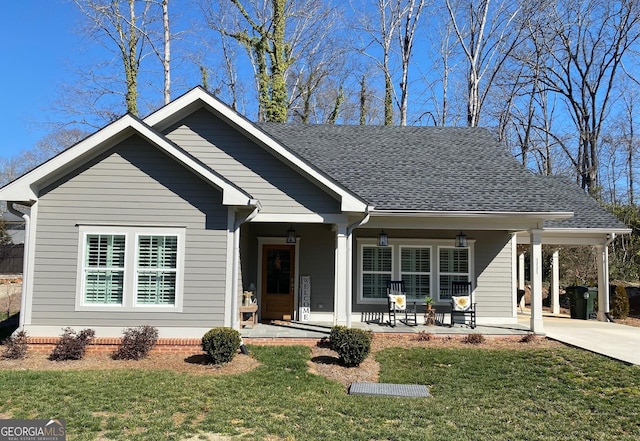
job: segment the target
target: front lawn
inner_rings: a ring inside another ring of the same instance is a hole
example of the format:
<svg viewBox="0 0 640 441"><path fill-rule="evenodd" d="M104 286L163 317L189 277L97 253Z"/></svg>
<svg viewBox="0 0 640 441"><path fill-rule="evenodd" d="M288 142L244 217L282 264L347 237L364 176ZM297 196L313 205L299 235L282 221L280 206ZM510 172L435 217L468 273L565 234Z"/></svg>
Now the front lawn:
<svg viewBox="0 0 640 441"><path fill-rule="evenodd" d="M386 349L374 355L381 364L380 382L427 384L433 396L426 399L383 397L348 396L342 385L308 373L306 363L311 353L307 347L253 347L249 350L263 364L252 372L231 376L208 376L157 370L64 371L0 371L0 418L61 418L67 420L68 440L120 439L128 440L240 439L269 440L634 440L640 439L640 369L572 348L508 350L504 349L440 348ZM211 434L227 435L231 438L215 437Z"/></svg>

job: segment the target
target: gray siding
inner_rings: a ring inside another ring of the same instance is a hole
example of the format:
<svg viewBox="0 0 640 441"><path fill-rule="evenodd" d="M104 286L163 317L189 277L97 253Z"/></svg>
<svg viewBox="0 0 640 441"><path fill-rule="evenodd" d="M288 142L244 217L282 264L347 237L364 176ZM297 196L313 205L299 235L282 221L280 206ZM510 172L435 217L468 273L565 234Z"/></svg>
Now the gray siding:
<svg viewBox="0 0 640 441"><path fill-rule="evenodd" d="M334 198L257 145L206 110L201 109L188 117L175 127L168 129L167 137L260 201L262 205L261 214L274 214L340 213L340 203Z"/></svg>
<svg viewBox="0 0 640 441"><path fill-rule="evenodd" d="M478 305L478 317L513 317L513 292L512 269L512 258L510 240L511 236L505 232L476 232L473 237L477 239L475 249L475 265L476 287L474 300Z"/></svg>
<svg viewBox="0 0 640 441"><path fill-rule="evenodd" d="M177 162L138 137L132 137L45 189L38 203L32 321L34 325L80 326L137 326L145 324L159 326L218 326L223 324L224 304L227 227L227 208L221 205L221 193L194 175ZM186 227L185 263L183 312L113 312L75 311L76 279L79 239L78 224L142 225L176 227Z"/></svg>

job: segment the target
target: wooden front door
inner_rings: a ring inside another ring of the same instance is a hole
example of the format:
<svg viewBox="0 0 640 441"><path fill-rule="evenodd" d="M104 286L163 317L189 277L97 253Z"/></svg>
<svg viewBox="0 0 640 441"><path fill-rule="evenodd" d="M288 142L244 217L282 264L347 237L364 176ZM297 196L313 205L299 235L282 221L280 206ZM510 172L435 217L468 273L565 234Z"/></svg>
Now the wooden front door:
<svg viewBox="0 0 640 441"><path fill-rule="evenodd" d="M262 276L261 299L262 307L261 318L268 320L292 320L294 308L295 264L295 246L289 245L269 245L263 245L262 256Z"/></svg>

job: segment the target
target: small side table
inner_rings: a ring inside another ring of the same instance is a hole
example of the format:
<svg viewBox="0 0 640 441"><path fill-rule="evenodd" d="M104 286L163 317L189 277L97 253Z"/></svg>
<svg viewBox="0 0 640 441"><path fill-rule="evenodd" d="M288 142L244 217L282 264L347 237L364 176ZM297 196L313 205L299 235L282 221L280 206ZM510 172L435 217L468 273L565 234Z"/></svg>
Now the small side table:
<svg viewBox="0 0 640 441"><path fill-rule="evenodd" d="M256 314L259 306L255 303L248 306L239 306L240 322L240 327L250 326L252 329L257 322L257 316Z"/></svg>
<svg viewBox="0 0 640 441"><path fill-rule="evenodd" d="M427 326L435 326L436 322L436 312L435 308L430 308L432 309L427 309L425 310L424 319L424 324Z"/></svg>

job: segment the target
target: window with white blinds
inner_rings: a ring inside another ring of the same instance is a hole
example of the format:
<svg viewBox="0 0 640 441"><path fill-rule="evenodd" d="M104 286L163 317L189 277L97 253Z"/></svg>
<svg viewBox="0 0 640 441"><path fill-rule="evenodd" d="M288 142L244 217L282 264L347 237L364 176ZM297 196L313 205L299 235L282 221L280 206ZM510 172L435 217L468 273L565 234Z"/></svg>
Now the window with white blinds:
<svg viewBox="0 0 640 441"><path fill-rule="evenodd" d="M178 255L178 236L158 236L142 235L138 237L136 277L137 281L136 294L136 303L144 304L173 305L175 301L177 261Z"/></svg>
<svg viewBox="0 0 640 441"><path fill-rule="evenodd" d="M405 288L409 297L415 299L423 299L431 293L431 247L406 247L404 246L400 248L400 258L401 262L400 273L400 278L405 284Z"/></svg>
<svg viewBox="0 0 640 441"><path fill-rule="evenodd" d="M184 255L184 228L136 227L114 227L80 226L82 248L79 262L82 262L78 278L79 288L76 304L76 308L90 310L121 309L160 308L164 310L182 310L182 278Z"/></svg>
<svg viewBox="0 0 640 441"><path fill-rule="evenodd" d="M362 250L362 293L364 298L369 299L386 299L386 290L387 282L391 280L392 270L392 247L364 246Z"/></svg>
<svg viewBox="0 0 640 441"><path fill-rule="evenodd" d="M423 302L426 296L431 296L435 301L448 302L451 297L450 288L452 281L472 281L472 256L473 244L465 248L453 247L453 240L410 238L389 238L389 246L377 246L376 238L357 238L359 254L356 281L358 292L357 301L364 304L372 304L386 302L386 286L388 280L400 280L404 281L408 299Z"/></svg>
<svg viewBox="0 0 640 441"><path fill-rule="evenodd" d="M469 248L439 247L439 300L446 300L451 298L451 282L456 281L469 281Z"/></svg>
<svg viewBox="0 0 640 441"><path fill-rule="evenodd" d="M92 234L86 236L85 263L85 302L92 304L104 304L117 305L122 304L123 298L125 262L125 235L108 235Z"/></svg>

